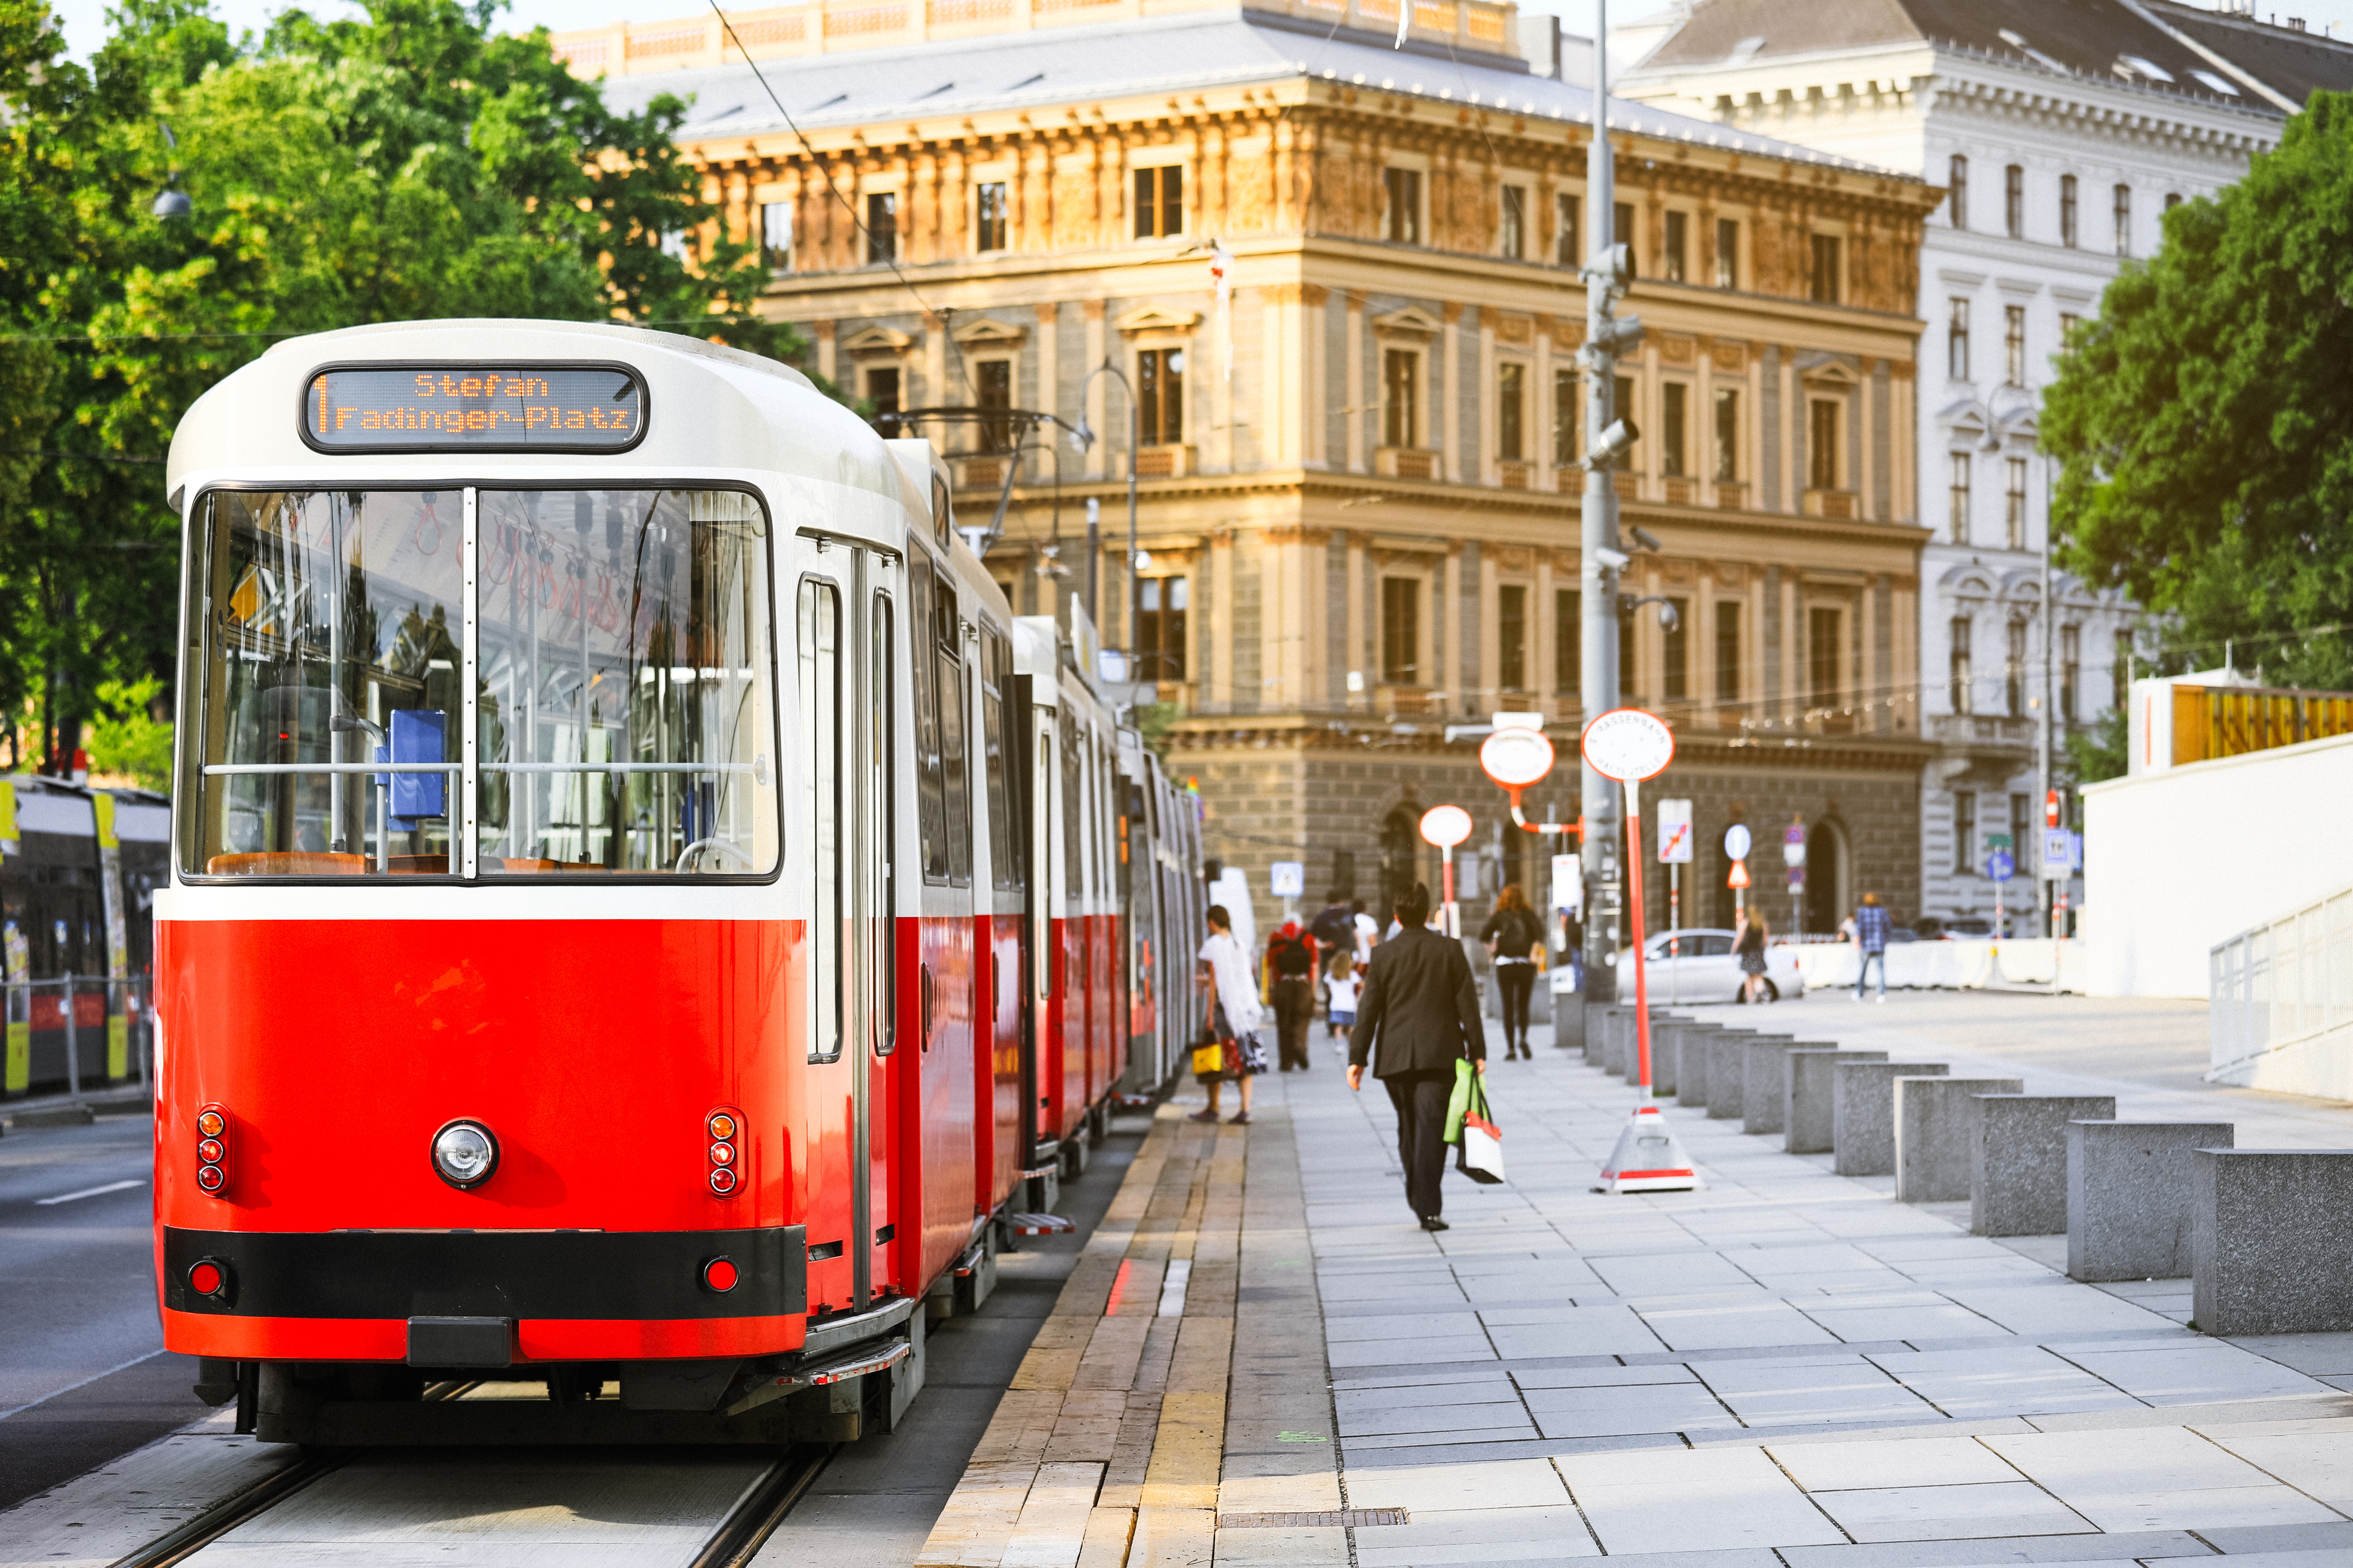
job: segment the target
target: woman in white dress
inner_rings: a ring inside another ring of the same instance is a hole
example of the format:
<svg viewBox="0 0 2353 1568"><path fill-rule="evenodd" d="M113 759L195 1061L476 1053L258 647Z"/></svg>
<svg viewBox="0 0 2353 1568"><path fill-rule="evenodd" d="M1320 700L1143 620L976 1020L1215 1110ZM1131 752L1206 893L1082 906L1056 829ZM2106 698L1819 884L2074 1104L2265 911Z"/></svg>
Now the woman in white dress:
<svg viewBox="0 0 2353 1568"><path fill-rule="evenodd" d="M1229 1076L1239 1077L1240 1107L1232 1120L1237 1125L1249 1123L1252 1078L1265 1070L1265 1060L1255 1036L1262 1012L1250 958L1231 931L1230 914L1222 905L1211 905L1205 915L1210 931L1198 952L1200 982L1211 994L1211 1032L1216 1038L1238 1041L1240 1073L1196 1074L1206 1087L1208 1098L1207 1109L1191 1116L1195 1121L1212 1122L1219 1121L1221 1086Z"/></svg>

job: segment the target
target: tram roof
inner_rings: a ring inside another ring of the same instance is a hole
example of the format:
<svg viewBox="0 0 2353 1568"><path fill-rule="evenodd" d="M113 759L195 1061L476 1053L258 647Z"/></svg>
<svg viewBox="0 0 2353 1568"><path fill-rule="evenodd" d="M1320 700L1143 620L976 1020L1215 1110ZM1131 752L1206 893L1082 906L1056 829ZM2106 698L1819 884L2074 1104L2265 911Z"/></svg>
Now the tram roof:
<svg viewBox="0 0 2353 1568"><path fill-rule="evenodd" d="M519 477L550 470L627 469L631 483L667 472L683 477L712 468L760 469L874 493L923 514L930 508L877 433L796 370L773 360L688 336L617 324L505 319L451 319L372 324L289 339L222 380L195 401L174 433L166 469L167 492L178 507L191 474L290 475L312 479L355 468L441 479ZM311 449L300 435L300 403L315 370L331 363L465 365L560 364L568 362L628 364L649 389L645 436L632 449L609 455L478 450L327 454Z"/></svg>

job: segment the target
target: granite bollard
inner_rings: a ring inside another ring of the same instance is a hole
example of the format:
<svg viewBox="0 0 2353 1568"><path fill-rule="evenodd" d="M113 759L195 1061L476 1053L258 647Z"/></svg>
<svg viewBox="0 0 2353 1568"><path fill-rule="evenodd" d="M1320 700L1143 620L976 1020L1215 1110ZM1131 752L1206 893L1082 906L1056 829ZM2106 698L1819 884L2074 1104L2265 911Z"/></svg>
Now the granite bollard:
<svg viewBox="0 0 2353 1568"><path fill-rule="evenodd" d="M1943 1074L1919 1078L1897 1077L1893 1083L1895 1153L1896 1200L1906 1203L1954 1202L1970 1197L1973 1096L2023 1094L2022 1079L1955 1079Z"/></svg>
<svg viewBox="0 0 2353 1568"><path fill-rule="evenodd" d="M1799 1041L1787 1036L1756 1036L1747 1040L1744 1058L1743 1132L1753 1134L1780 1133L1784 1129L1785 1109L1783 1057L1793 1050L1815 1048L1835 1048L1831 1042Z"/></svg>
<svg viewBox="0 0 2353 1568"><path fill-rule="evenodd" d="M2191 1154L2191 1270L2195 1329L2214 1336L2353 1331L2353 1150L2264 1150L2201 1148Z"/></svg>
<svg viewBox="0 0 2353 1568"><path fill-rule="evenodd" d="M1719 1024L1683 1019L1675 1020L1676 1085L1675 1095L1679 1104L1687 1107L1705 1106L1708 1084L1705 1041L1724 1027Z"/></svg>
<svg viewBox="0 0 2353 1568"><path fill-rule="evenodd" d="M2069 1124L2076 1120L2114 1118L2115 1099L2104 1096L1978 1095L1964 1112L1969 1118L1971 1233L1989 1237L2058 1235L2067 1231Z"/></svg>
<svg viewBox="0 0 2353 1568"><path fill-rule="evenodd" d="M1746 1047L1756 1032L1746 1028L1725 1028L1709 1037L1706 1045L1708 1079L1707 1119L1711 1120L1739 1120L1744 1114Z"/></svg>
<svg viewBox="0 0 2353 1568"><path fill-rule="evenodd" d="M1889 1053L1884 1051L1831 1048L1804 1049L1783 1053L1782 1117L1785 1151L1791 1153L1830 1153L1834 1146L1833 1099L1834 1068L1841 1062L1873 1063L1887 1061Z"/></svg>
<svg viewBox="0 0 2353 1568"><path fill-rule="evenodd" d="M1843 1175L1887 1175L1895 1172L1894 1080L1901 1077L1948 1074L1948 1065L1936 1062L1842 1062L1833 1068L1832 1129L1833 1173Z"/></svg>
<svg viewBox="0 0 2353 1568"><path fill-rule="evenodd" d="M2232 1148L2236 1140L2232 1123L2078 1120L2066 1126L2066 1224L2069 1277L2086 1283L2189 1277L2191 1268L2190 1238L2191 1152L2200 1148Z"/></svg>

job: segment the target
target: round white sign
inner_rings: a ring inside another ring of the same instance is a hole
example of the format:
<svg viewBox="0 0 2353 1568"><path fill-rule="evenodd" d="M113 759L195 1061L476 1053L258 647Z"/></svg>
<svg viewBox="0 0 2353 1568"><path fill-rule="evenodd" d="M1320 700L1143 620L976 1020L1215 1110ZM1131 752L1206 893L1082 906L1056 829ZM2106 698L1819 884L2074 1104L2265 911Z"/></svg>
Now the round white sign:
<svg viewBox="0 0 2353 1568"><path fill-rule="evenodd" d="M1468 812L1457 805L1442 805L1430 808L1420 819L1420 833L1426 841L1436 847L1451 847L1467 840L1473 829L1472 819Z"/></svg>
<svg viewBox="0 0 2353 1568"><path fill-rule="evenodd" d="M1724 849L1727 858L1733 860L1746 860L1752 847L1752 837L1749 829L1744 825L1735 824L1727 829L1724 840Z"/></svg>
<svg viewBox="0 0 2353 1568"><path fill-rule="evenodd" d="M1675 745L1671 729L1658 717L1640 709L1623 708L1602 713L1585 728L1581 750L1586 763L1606 777L1621 782L1647 780L1662 771L1672 762Z"/></svg>
<svg viewBox="0 0 2353 1568"><path fill-rule="evenodd" d="M1549 740L1540 731L1521 728L1498 729L1482 743L1480 752L1481 765L1493 783L1506 789L1522 789L1536 784L1548 774L1555 763L1555 750Z"/></svg>

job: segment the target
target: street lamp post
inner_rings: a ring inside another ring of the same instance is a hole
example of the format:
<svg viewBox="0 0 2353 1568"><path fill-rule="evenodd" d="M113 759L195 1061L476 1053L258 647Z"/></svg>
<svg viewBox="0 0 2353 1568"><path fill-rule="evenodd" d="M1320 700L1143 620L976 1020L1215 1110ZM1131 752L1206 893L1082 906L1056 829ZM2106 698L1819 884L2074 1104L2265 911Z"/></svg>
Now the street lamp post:
<svg viewBox="0 0 2353 1568"><path fill-rule="evenodd" d="M1106 374L1117 379L1128 395L1130 406L1130 438L1127 453L1127 496L1128 536L1126 581L1132 584L1138 567L1137 458L1140 437L1140 410L1133 385L1126 374L1107 357L1082 382L1078 399L1081 412L1072 437L1083 453L1090 450L1096 437L1084 415L1087 395L1094 379ZM1090 611L1101 631L1099 595L1094 591L1098 568L1097 552L1091 551L1088 574ZM1134 651L1133 604L1123 624L1128 629L1124 643L1131 657Z"/></svg>

